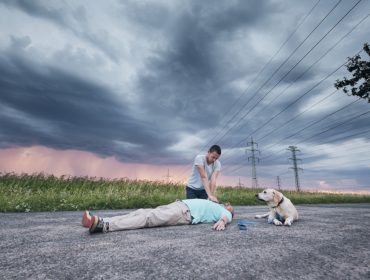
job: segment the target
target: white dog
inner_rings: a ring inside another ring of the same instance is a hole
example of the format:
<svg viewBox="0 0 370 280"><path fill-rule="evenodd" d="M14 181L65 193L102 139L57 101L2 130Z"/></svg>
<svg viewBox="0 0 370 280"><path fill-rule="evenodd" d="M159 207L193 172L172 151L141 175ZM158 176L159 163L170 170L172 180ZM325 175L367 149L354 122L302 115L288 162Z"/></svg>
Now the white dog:
<svg viewBox="0 0 370 280"><path fill-rule="evenodd" d="M260 200L265 201L270 208L269 212L263 215L256 215L255 218L264 218L268 217L268 222L277 225L283 225L290 226L294 221L298 220L298 213L296 209L290 200L281 193L273 189L267 189L262 192L255 195Z"/></svg>

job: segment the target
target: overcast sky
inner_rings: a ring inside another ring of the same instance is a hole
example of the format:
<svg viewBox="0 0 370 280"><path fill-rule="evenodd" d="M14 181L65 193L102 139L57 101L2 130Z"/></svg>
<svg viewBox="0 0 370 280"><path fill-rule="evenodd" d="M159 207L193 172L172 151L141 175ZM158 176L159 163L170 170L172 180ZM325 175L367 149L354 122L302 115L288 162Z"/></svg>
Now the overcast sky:
<svg viewBox="0 0 370 280"><path fill-rule="evenodd" d="M349 75L343 64L362 49L364 43L370 41L369 1L181 1L42 1L0 0L0 172L44 172L48 173L163 180L168 171L172 180L187 180L194 156L206 153L211 144L220 144L222 169L221 183L251 185L251 146L247 146L252 140L259 145L257 172L259 185L276 187L276 179L279 175L282 188L294 188L294 176L289 146L297 146L298 166L304 170L299 173L302 189L349 191L370 191L370 104L335 89L335 81ZM361 58L369 60L368 56L362 51Z"/></svg>

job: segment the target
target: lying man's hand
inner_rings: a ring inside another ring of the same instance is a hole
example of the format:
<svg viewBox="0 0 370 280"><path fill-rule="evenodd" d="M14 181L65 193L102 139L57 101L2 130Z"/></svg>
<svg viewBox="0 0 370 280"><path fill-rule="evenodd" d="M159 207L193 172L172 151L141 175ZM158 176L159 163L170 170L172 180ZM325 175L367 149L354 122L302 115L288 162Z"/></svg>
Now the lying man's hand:
<svg viewBox="0 0 370 280"><path fill-rule="evenodd" d="M213 229L218 231L226 229L225 228L225 224L224 220L219 220L218 222L213 225Z"/></svg>

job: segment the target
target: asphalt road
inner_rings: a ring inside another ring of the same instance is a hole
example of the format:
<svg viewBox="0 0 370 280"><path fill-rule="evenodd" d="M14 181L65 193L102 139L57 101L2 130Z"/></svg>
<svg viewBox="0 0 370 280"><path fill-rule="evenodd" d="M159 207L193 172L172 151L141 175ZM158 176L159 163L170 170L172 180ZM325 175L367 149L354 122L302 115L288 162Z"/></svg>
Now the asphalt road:
<svg viewBox="0 0 370 280"><path fill-rule="evenodd" d="M370 279L370 204L347 204L343 205L297 205L301 219L290 227L279 227L269 224L264 220L253 220L254 214L266 212L267 208L263 206L249 207L236 207L235 219L224 232L213 231L210 224L155 228L91 235L80 224L82 212L8 213L0 213L1 224L0 231L0 279L7 279L337 279ZM249 225L246 231L239 230L236 222L241 219L257 221L257 224ZM127 213L128 209L118 211L97 211L102 217Z"/></svg>

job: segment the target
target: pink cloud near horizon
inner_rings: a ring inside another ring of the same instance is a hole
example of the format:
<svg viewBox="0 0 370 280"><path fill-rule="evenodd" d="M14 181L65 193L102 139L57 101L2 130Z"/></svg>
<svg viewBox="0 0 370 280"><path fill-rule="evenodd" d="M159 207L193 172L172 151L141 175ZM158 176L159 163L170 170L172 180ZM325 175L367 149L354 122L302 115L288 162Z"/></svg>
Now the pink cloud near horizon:
<svg viewBox="0 0 370 280"><path fill-rule="evenodd" d="M0 172L6 173L10 172L31 174L38 173L52 174L56 176L68 175L71 176L82 176L101 177L113 179L116 178L125 178L145 180L162 181L167 180L166 176L169 168L170 174L170 180L174 182L179 182L186 184L189 174L184 172L186 165L168 166L164 166L134 163L127 163L121 162L113 157L100 157L90 152L73 150L57 150L41 146L34 146L30 147L18 147L14 148L0 149ZM238 179L235 177L221 176L218 184L231 185L235 185Z"/></svg>
<svg viewBox="0 0 370 280"><path fill-rule="evenodd" d="M190 164L184 165L154 165L135 163L126 163L118 161L115 157L100 157L93 153L84 151L70 150L57 150L41 146L32 146L30 147L20 147L0 149L0 172L5 173L14 172L17 174L25 173L30 174L37 173L52 174L59 177L63 175L72 176L81 176L100 177L112 179L119 178L124 178L155 181L167 181L166 175L169 169L170 181L186 185L187 180L190 175ZM221 173L217 185L222 186L237 186L240 178L246 188L250 185L250 177L227 176ZM323 191L334 191L338 189L323 181L305 182L311 187L304 190ZM259 178L260 187L274 187L274 181L267 178ZM369 191L348 187L340 191L351 191L369 193Z"/></svg>
<svg viewBox="0 0 370 280"><path fill-rule="evenodd" d="M90 152L73 150L57 150L41 146L33 146L31 147L19 147L0 150L0 171L4 172L27 173L37 173L42 172L48 174L52 174L56 176L66 175L77 176L91 176L111 178L118 178L127 177L131 179L144 179L155 180L159 171L158 167L142 164L132 164L119 162L113 157L100 157Z"/></svg>

